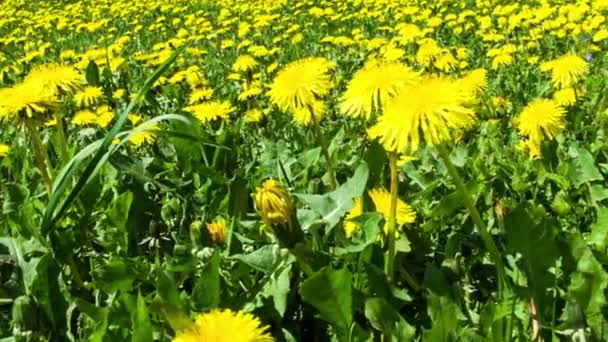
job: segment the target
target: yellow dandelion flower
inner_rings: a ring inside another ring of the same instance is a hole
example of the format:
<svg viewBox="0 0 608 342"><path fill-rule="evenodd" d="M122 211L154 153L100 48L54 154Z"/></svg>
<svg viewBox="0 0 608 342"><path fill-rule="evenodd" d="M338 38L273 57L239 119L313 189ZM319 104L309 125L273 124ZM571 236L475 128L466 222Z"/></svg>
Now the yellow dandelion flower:
<svg viewBox="0 0 608 342"><path fill-rule="evenodd" d="M328 72L335 67L334 63L323 58L311 57L290 63L281 70L275 78L268 93L271 100L282 112L292 112L303 108L305 109L310 107L321 98L325 97L329 93L332 86L331 78Z"/></svg>
<svg viewBox="0 0 608 342"><path fill-rule="evenodd" d="M323 118L327 110L327 107L325 103L320 101L314 101L307 107L303 107L292 110L292 114L294 119L299 125L304 126L308 126L315 123L319 123Z"/></svg>
<svg viewBox="0 0 608 342"><path fill-rule="evenodd" d="M368 62L359 70L354 75L349 83L345 92L341 97L340 112L353 117L364 117L368 120L374 113L378 113L385 108L389 100L400 92L404 87L413 83L418 79L419 75L408 67L400 63L387 63L373 60Z"/></svg>
<svg viewBox="0 0 608 342"><path fill-rule="evenodd" d="M209 342L213 341L216 342L273 342L274 338L267 332L269 326L263 325L260 320L250 313L236 312L227 309L221 310L216 309L207 313L199 314L191 328L178 332L172 342L198 342L202 341Z"/></svg>
<svg viewBox="0 0 608 342"><path fill-rule="evenodd" d="M225 241L226 223L225 219L220 218L206 224L206 227L212 242L217 245L223 245Z"/></svg>
<svg viewBox="0 0 608 342"><path fill-rule="evenodd" d="M513 63L513 56L509 53L500 53L492 58L492 69L499 69L502 67L510 65Z"/></svg>
<svg viewBox="0 0 608 342"><path fill-rule="evenodd" d="M435 40L428 39L421 44L417 52L416 57L416 61L422 65L426 66L430 66L434 62L436 58L442 55L444 51L438 44Z"/></svg>
<svg viewBox="0 0 608 342"><path fill-rule="evenodd" d="M530 157L537 157L540 153L540 147L544 139L547 138L551 140L565 128L565 110L554 101L540 98L535 100L528 104L514 120L514 122L519 133L523 138L526 144L529 149Z"/></svg>
<svg viewBox="0 0 608 342"><path fill-rule="evenodd" d="M204 87L202 88L198 88L193 90L190 95L189 98L189 104L194 104L207 100L211 99L213 96L213 88Z"/></svg>
<svg viewBox="0 0 608 342"><path fill-rule="evenodd" d="M87 109L84 109L79 111L75 113L71 121L73 124L81 126L93 124L97 123L98 115Z"/></svg>
<svg viewBox="0 0 608 342"><path fill-rule="evenodd" d="M8 145L4 144L0 144L0 157L4 157L8 155L10 152L10 147Z"/></svg>
<svg viewBox="0 0 608 342"><path fill-rule="evenodd" d="M242 55L237 58L232 67L233 70L239 72L246 72L254 69L257 65L258 64L254 57L253 57L249 55Z"/></svg>
<svg viewBox="0 0 608 342"><path fill-rule="evenodd" d="M563 88L556 91L553 95L553 99L558 105L563 106L570 106L576 104L577 100L578 100L576 91L571 87L567 87L569 88Z"/></svg>
<svg viewBox="0 0 608 342"><path fill-rule="evenodd" d="M101 128L105 128L110 124L114 117L114 113L110 106L105 105L97 108L96 115L97 113L97 119L96 124Z"/></svg>
<svg viewBox="0 0 608 342"><path fill-rule="evenodd" d="M243 90L239 95L237 99L240 101L244 102L261 94L264 91L258 85L254 84L251 85L245 84L243 88Z"/></svg>
<svg viewBox="0 0 608 342"><path fill-rule="evenodd" d="M453 69L459 64L457 60L451 53L447 51L443 51L443 53L436 57L433 63L434 66L438 69L442 71L447 72Z"/></svg>
<svg viewBox="0 0 608 342"><path fill-rule="evenodd" d="M185 108L188 111L193 114L193 116L203 123L209 122L214 120L219 119L226 121L230 121L230 114L236 110L228 101L218 102L220 101L210 101L208 102L204 102L200 104L192 105Z"/></svg>
<svg viewBox="0 0 608 342"><path fill-rule="evenodd" d="M241 74L237 73L230 73L227 77L227 79L231 80L235 80L236 81L241 79L242 78Z"/></svg>
<svg viewBox="0 0 608 342"><path fill-rule="evenodd" d="M142 116L138 114L129 114L127 118L132 125L136 125L143 120Z"/></svg>
<svg viewBox="0 0 608 342"><path fill-rule="evenodd" d="M475 111L467 106L475 100L469 89L459 86L456 82L444 77L430 77L413 86L408 87L390 101L384 114L379 117L378 123L368 130L369 136L373 139L377 138L387 151L396 152L404 154L412 154L417 150L422 141L430 145L435 145L451 139L453 130L460 130L472 126L476 119Z"/></svg>
<svg viewBox="0 0 608 342"><path fill-rule="evenodd" d="M592 41L595 43L605 40L607 37L608 39L608 30L606 29L601 29L595 33L592 38Z"/></svg>
<svg viewBox="0 0 608 342"><path fill-rule="evenodd" d="M121 88L117 89L113 92L112 97L113 98L116 100L118 100L122 99L125 95L126 91L124 90L126 89Z"/></svg>
<svg viewBox="0 0 608 342"><path fill-rule="evenodd" d="M589 67L586 61L583 58L571 53L565 55L550 61L541 64L540 69L543 71L550 71L551 75L552 83L555 88L564 88L573 86L589 71Z"/></svg>
<svg viewBox="0 0 608 342"><path fill-rule="evenodd" d="M471 92L476 93L482 93L486 89L488 84L487 81L487 71L484 69L475 69L465 74L462 78L458 79L456 83L460 86L465 88L470 89Z"/></svg>
<svg viewBox="0 0 608 342"><path fill-rule="evenodd" d="M137 147L154 142L156 138L156 134L154 131L159 129L159 125L155 123L148 126L143 130L135 133L128 141ZM143 124L133 128L133 131L140 129Z"/></svg>
<svg viewBox="0 0 608 342"><path fill-rule="evenodd" d="M248 110L244 113L245 119L245 121L251 123L255 123L260 122L265 115L264 111L261 110L257 108L253 108L253 109Z"/></svg>
<svg viewBox="0 0 608 342"><path fill-rule="evenodd" d="M34 68L24 79L24 83L27 83L31 82L40 84L54 94L64 93L68 94L72 94L78 90L82 83L82 75L77 70L72 67L58 64L47 64Z"/></svg>
<svg viewBox="0 0 608 342"><path fill-rule="evenodd" d="M101 87L87 86L81 90L74 95L74 101L78 107L87 107L91 106L100 102L103 96L103 91Z"/></svg>
<svg viewBox="0 0 608 342"><path fill-rule="evenodd" d="M269 179L263 182L262 186L257 188L255 194L253 195L255 207L256 210L266 225L270 226L277 225L291 225L292 214L295 212L295 208L287 190L280 182L274 179Z"/></svg>
<svg viewBox="0 0 608 342"><path fill-rule="evenodd" d="M386 235L388 235L388 220L390 213L390 193L386 189L380 188L376 188L368 191L368 193L373 202L377 212L381 213L386 221L383 230ZM416 216L415 211L405 202L398 198L397 201L396 222L398 227L415 222Z"/></svg>
<svg viewBox="0 0 608 342"><path fill-rule="evenodd" d="M46 88L41 83L30 82L19 84L9 88L4 88L0 89L0 121L7 119L11 119L17 116L22 116L32 118L37 114L41 114L54 109L58 105L58 100L55 95Z"/></svg>
<svg viewBox="0 0 608 342"><path fill-rule="evenodd" d="M356 233L359 229L358 224L352 221L354 219L362 215L363 211L362 198L358 197L360 198L355 198L353 207L349 210L345 217L344 222L344 228L346 237L349 238Z"/></svg>

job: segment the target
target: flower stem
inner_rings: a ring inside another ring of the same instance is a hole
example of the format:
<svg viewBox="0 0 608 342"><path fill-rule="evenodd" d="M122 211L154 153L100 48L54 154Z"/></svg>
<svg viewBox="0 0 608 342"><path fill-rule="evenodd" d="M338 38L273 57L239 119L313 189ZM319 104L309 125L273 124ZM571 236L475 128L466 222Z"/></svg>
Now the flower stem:
<svg viewBox="0 0 608 342"><path fill-rule="evenodd" d="M390 208L387 233L388 250L385 262L385 272L389 282L393 282L394 268L394 261L396 254L395 242L396 224L396 213L398 188L397 167L397 153L391 152L389 156L390 182Z"/></svg>
<svg viewBox="0 0 608 342"><path fill-rule="evenodd" d="M58 110L54 115L56 122L56 126L59 138L60 149L61 153L61 160L63 163L67 162L70 158L68 149L67 145L67 141L65 133L65 129L62 116Z"/></svg>
<svg viewBox="0 0 608 342"><path fill-rule="evenodd" d="M497 247L488 231L486 226L482 219L480 214L476 208L471 196L458 172L450 159L449 154L443 145L437 145L436 148L448 171L469 213L474 223L475 224L485 246L488 251L493 262L495 263L497 272L498 280L499 293L501 295L505 280L504 266L501 255Z"/></svg>
<svg viewBox="0 0 608 342"><path fill-rule="evenodd" d="M322 153L326 161L332 189L333 190L337 189L338 185L334 170L333 162L329 153L329 148L324 136L321 131L320 126L311 109L311 114L313 122L312 127L322 151Z"/></svg>
<svg viewBox="0 0 608 342"><path fill-rule="evenodd" d="M32 139L33 147L34 152L38 169L39 169L42 176L44 182L47 188L48 196L51 196L53 185L52 179L49 174L48 167L47 159L45 155L45 151L40 136L38 129L35 123L31 120L25 120L25 124L29 131Z"/></svg>

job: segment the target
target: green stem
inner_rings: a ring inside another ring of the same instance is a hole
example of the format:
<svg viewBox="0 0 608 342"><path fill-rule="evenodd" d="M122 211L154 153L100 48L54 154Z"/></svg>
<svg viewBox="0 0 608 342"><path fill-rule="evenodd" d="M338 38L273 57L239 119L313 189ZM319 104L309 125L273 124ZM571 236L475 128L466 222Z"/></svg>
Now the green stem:
<svg viewBox="0 0 608 342"><path fill-rule="evenodd" d="M48 191L48 195L51 196L53 185L52 179L49 174L48 167L47 159L45 156L45 152L39 132L37 127L34 121L30 120L25 120L26 126L30 132L30 134L32 141L36 162Z"/></svg>
<svg viewBox="0 0 608 342"><path fill-rule="evenodd" d="M450 159L449 154L443 145L437 145L436 148L448 171L457 189L461 196L465 206L467 209L474 223L475 224L485 246L489 253L492 260L496 266L498 281L499 295L502 294L502 290L505 280L505 271L501 255L491 236L488 231L486 226L482 219L480 214L476 208L471 196L458 172Z"/></svg>
<svg viewBox="0 0 608 342"><path fill-rule="evenodd" d="M390 152L389 158L390 180L391 180L390 187L390 209L388 221L387 237L388 247L387 255L385 263L385 272L389 282L393 282L394 270L394 261L396 254L395 242L396 224L396 214L398 186L397 171L397 154Z"/></svg>
<svg viewBox="0 0 608 342"><path fill-rule="evenodd" d="M54 117L57 124L57 130L59 138L59 142L61 155L61 159L62 163L66 162L70 159L65 132L65 128L63 123L63 119L59 111L54 113Z"/></svg>
<svg viewBox="0 0 608 342"><path fill-rule="evenodd" d="M333 162L329 153L329 148L324 136L321 131L320 126L311 109L311 115L313 122L312 127L322 151L322 153L326 161L332 189L333 190L337 189L338 185L334 170Z"/></svg>

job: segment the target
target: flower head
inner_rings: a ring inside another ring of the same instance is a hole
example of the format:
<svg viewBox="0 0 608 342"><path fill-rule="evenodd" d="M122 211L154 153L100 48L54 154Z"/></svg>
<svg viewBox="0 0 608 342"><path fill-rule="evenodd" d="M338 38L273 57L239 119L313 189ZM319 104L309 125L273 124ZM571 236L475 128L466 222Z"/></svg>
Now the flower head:
<svg viewBox="0 0 608 342"><path fill-rule="evenodd" d="M269 179L264 181L261 187L257 188L254 198L255 206L256 210L262 218L265 223L270 226L277 224L289 224L295 209L292 201L285 187L275 179Z"/></svg>
<svg viewBox="0 0 608 342"><path fill-rule="evenodd" d="M206 227L210 237L211 241L215 244L220 246L224 244L225 240L226 223L225 220L220 218L206 224Z"/></svg>
<svg viewBox="0 0 608 342"><path fill-rule="evenodd" d="M72 94L78 90L82 83L82 75L77 70L72 67L53 63L47 64L34 68L24 79L24 83L39 83L53 94L59 94L61 93Z"/></svg>
<svg viewBox="0 0 608 342"><path fill-rule="evenodd" d="M474 111L468 106L474 101L474 96L467 87L459 86L458 82L442 77L429 77L416 84L405 89L388 103L387 108L383 115L379 117L378 123L369 129L368 133L372 139L377 137L387 151L396 152L404 154L411 154L417 150L422 141L430 145L435 145L451 139L453 130L460 130L472 126L476 119Z"/></svg>
<svg viewBox="0 0 608 342"><path fill-rule="evenodd" d="M198 315L193 325L188 329L178 332L172 342L198 342L202 341L209 342L274 342L274 339L267 331L269 327L262 325L259 319L251 314L242 312L235 312L227 309L225 310L216 310Z"/></svg>
<svg viewBox="0 0 608 342"><path fill-rule="evenodd" d="M389 192L383 188L376 188L368 191L368 193L373 202L377 212L381 213L386 221L387 221L390 215L390 203L391 197ZM398 197L397 202L397 207L396 222L398 226L414 223L416 216L414 210L410 206L400 199ZM386 235L388 235L388 223L386 222L383 230Z"/></svg>
<svg viewBox="0 0 608 342"><path fill-rule="evenodd" d="M190 112L200 121L204 123L212 121L218 119L218 118L226 121L230 121L230 114L236 110L230 103L226 101L222 102L216 101L210 101L199 104L189 106L184 109Z"/></svg>
<svg viewBox="0 0 608 342"><path fill-rule="evenodd" d="M98 103L103 97L103 92L101 87L87 86L80 91L74 95L74 101L78 107L86 107L91 106Z"/></svg>
<svg viewBox="0 0 608 342"><path fill-rule="evenodd" d="M9 88L4 88L0 89L0 121L13 118L15 116L21 116L31 118L38 114L44 113L55 108L58 103L58 98L40 83L28 82L19 84Z"/></svg>
<svg viewBox="0 0 608 342"><path fill-rule="evenodd" d="M80 126L88 125L97 123L98 117L98 115L87 109L84 109L79 111L75 113L71 121L74 124Z"/></svg>
<svg viewBox="0 0 608 342"><path fill-rule="evenodd" d="M334 63L324 58L314 57L310 57L290 63L281 70L275 78L268 93L272 103L276 105L279 109L285 112L295 112L296 110L309 109L317 102L318 102L330 92L332 86L331 77L328 72L335 67Z"/></svg>
<svg viewBox="0 0 608 342"><path fill-rule="evenodd" d="M572 53L567 54L548 62L543 63L540 67L542 71L550 71L553 85L557 88L561 88L570 87L576 84L588 71L589 67L586 61L582 58Z"/></svg>
<svg viewBox="0 0 608 342"><path fill-rule="evenodd" d="M554 101L540 98L535 100L528 104L514 120L514 122L519 133L524 139L522 140L529 151L530 157L537 157L540 153L540 147L545 137L549 139L554 139L557 134L564 128L565 124L564 122L565 110Z"/></svg>
<svg viewBox="0 0 608 342"><path fill-rule="evenodd" d="M358 231L359 227L356 223L352 221L352 220L362 215L363 211L362 198L358 197L359 198L355 198L353 207L348 212L345 217L344 222L344 227L345 233L347 238L350 238L354 233Z"/></svg>
<svg viewBox="0 0 608 342"><path fill-rule="evenodd" d="M356 72L349 83L345 92L341 97L340 110L343 114L349 115L355 117L364 117L368 120L374 113L378 113L386 107L388 101L395 96L406 86L411 84L417 79L419 75L404 64L398 63L389 63L373 60L367 62L361 69Z"/></svg>
<svg viewBox="0 0 608 342"><path fill-rule="evenodd" d="M158 124L154 123L154 124L149 125L144 129L136 133L130 138L130 142L137 147L154 142L156 138L156 134L154 131L159 129ZM133 128L134 131L139 130L145 123L140 125Z"/></svg>
<svg viewBox="0 0 608 342"><path fill-rule="evenodd" d="M0 157L4 157L9 154L10 150L10 147L8 145L4 144L0 144Z"/></svg>
<svg viewBox="0 0 608 342"><path fill-rule="evenodd" d="M258 64L256 60L252 56L248 55L242 55L237 58L232 67L233 70L239 72L246 72L253 69Z"/></svg>

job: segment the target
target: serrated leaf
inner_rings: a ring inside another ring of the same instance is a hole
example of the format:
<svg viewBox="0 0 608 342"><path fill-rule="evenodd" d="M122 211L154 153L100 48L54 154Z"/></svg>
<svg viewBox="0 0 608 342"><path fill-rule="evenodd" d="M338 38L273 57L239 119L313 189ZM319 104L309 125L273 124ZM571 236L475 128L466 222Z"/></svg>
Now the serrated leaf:
<svg viewBox="0 0 608 342"><path fill-rule="evenodd" d="M571 146L568 152L571 159L570 161L569 176L575 187L578 187L583 184L589 182L603 180L603 177L599 170L596 166L593 157L589 151L582 147L578 146Z"/></svg>
<svg viewBox="0 0 608 342"><path fill-rule="evenodd" d="M272 245L266 245L248 254L237 254L230 257L233 259L238 260L242 262L255 269L264 273L268 273L272 271L272 267L275 262L275 252L276 246Z"/></svg>
<svg viewBox="0 0 608 342"><path fill-rule="evenodd" d="M576 270L570 275L570 283L567 290L567 296L570 300L566 304L562 318L569 325L574 328L579 327L578 308L583 310L586 322L596 335L602 340L607 339L608 323L603 315L603 311L607 304L607 301L604 292L608 286L608 275L596 258L593 253L579 233L569 233L567 239L571 249L573 259L576 260Z"/></svg>

